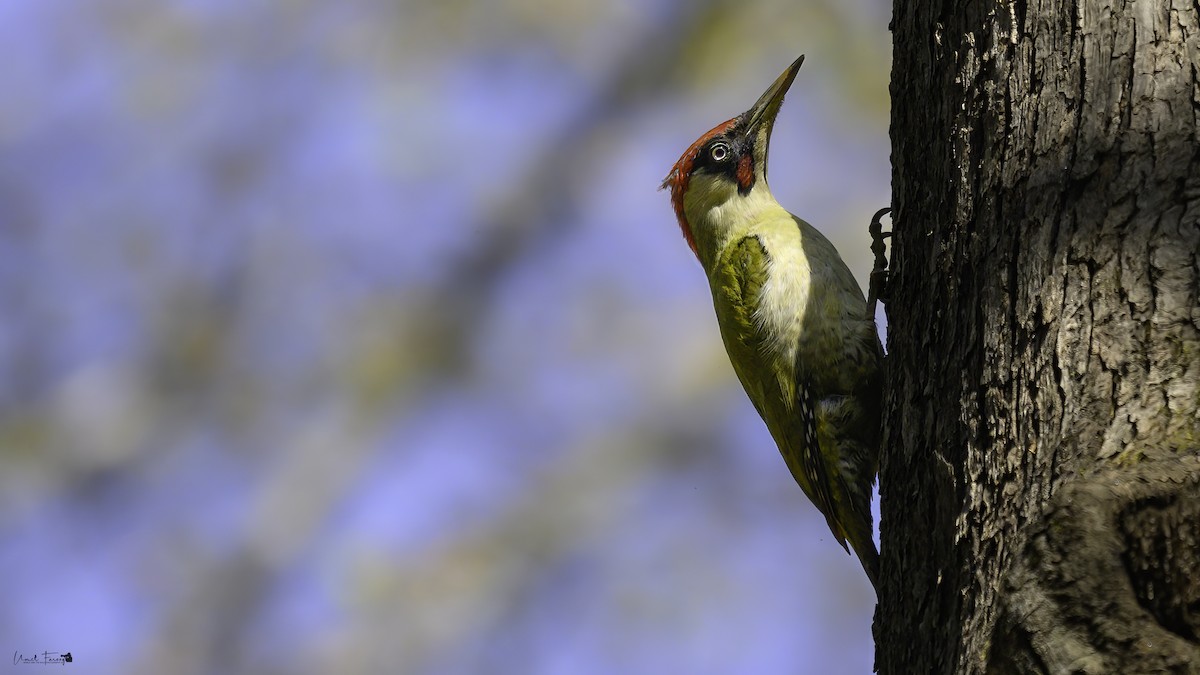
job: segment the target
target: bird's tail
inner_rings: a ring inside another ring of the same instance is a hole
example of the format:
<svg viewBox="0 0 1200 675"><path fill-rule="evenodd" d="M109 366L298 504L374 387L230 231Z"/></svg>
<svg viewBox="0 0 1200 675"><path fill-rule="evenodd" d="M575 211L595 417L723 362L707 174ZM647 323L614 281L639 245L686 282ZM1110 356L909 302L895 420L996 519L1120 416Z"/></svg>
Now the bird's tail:
<svg viewBox="0 0 1200 675"><path fill-rule="evenodd" d="M879 556L872 540L868 538L863 544L852 543L856 554L873 587L878 591L879 561Z"/></svg>
<svg viewBox="0 0 1200 675"><path fill-rule="evenodd" d="M839 477L842 492L847 498L844 504L839 504L839 524L865 571L873 586L878 590L879 564L879 555L874 543L872 517L870 507L869 486L867 495L851 489L844 477Z"/></svg>

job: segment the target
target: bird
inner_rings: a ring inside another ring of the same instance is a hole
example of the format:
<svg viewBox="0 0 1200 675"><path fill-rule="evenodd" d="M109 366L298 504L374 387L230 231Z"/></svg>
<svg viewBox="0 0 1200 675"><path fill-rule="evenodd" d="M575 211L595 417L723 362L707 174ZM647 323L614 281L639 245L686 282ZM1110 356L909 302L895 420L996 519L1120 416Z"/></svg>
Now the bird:
<svg viewBox="0 0 1200 675"><path fill-rule="evenodd" d="M821 232L777 203L767 183L768 144L782 103L805 59L802 54L774 81L749 110L712 128L687 148L662 182L661 189L668 190L681 233L707 275L722 341L739 382L768 429L795 481L824 517L836 541L849 553L848 541L874 587L878 588L879 558L872 536L871 493L878 467L880 443L882 345L863 292L837 250Z"/></svg>

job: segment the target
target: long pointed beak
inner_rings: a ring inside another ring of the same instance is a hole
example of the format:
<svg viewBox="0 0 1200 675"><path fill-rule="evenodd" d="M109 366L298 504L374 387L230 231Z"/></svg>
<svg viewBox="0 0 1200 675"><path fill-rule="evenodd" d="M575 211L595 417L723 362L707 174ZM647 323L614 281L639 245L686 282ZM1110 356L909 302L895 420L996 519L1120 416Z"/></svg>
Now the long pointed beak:
<svg viewBox="0 0 1200 675"><path fill-rule="evenodd" d="M785 70L763 94L747 113L746 134L750 135L757 134L759 126L765 124L768 137L776 117L781 107L785 95L789 89L806 57L802 54Z"/></svg>

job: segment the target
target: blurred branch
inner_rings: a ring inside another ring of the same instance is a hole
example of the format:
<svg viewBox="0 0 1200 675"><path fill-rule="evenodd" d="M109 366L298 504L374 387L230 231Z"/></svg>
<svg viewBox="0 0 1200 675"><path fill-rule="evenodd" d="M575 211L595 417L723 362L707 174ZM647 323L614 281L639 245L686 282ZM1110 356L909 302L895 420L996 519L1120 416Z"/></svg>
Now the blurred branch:
<svg viewBox="0 0 1200 675"><path fill-rule="evenodd" d="M419 336L435 357L424 361L422 371L408 374L417 380L453 372L468 362L471 339L478 333L473 324L483 317L495 290L525 252L565 232L579 203L573 192L586 165L580 161L599 140L614 132L636 108L659 95L663 86L680 72L692 39L735 5L729 0L676 1L615 63L610 73L577 114L546 140L532 167L479 223L480 239L471 252L459 260L445 285L424 298L411 299L426 323ZM180 589L165 614L160 643L171 648L142 655L146 671L232 672L252 664L254 645L247 642L252 626L269 593L269 583L312 543L324 518L345 495L372 448L371 433L380 407L364 404L344 411L346 418L323 420L297 431L280 460L282 469L275 473L256 504L237 555L226 559L190 561L199 568L186 577L198 580L191 588ZM520 534L500 526L495 532L520 538L530 547L522 556L544 550L543 534L529 531L528 523ZM518 511L517 523L528 521L546 502L539 500ZM550 525L534 520L536 530L555 530ZM488 541L506 541L509 537L490 533ZM583 473L595 484L595 466ZM555 503L570 503L569 499L546 497ZM330 421L334 429L321 429ZM330 471L330 460L339 468Z"/></svg>
<svg viewBox="0 0 1200 675"><path fill-rule="evenodd" d="M467 328L489 303L490 293L525 250L565 232L577 203L573 193L588 148L623 123L625 117L638 106L660 94L664 84L680 71L690 41L718 15L735 7L730 0L684 1L674 3L666 16L660 17L614 66L610 75L576 116L544 143L542 153L525 177L516 181L512 192L502 199L483 224L481 240L471 253L460 260L447 286L438 294L451 300L447 325L442 325L441 365L465 364L468 350L467 340L477 332Z"/></svg>
<svg viewBox="0 0 1200 675"><path fill-rule="evenodd" d="M373 673L402 661L411 672L423 672L449 660L451 672L520 672L529 664L511 661L512 626L529 624L540 603L535 600L558 565L569 564L574 552L595 545L595 540L580 533L597 533L621 528L632 516L622 510L636 507L640 480L667 470L646 472L646 463L669 467L673 476L683 475L689 466L719 455L712 437L699 437L686 428L664 429L653 426L636 426L587 440L569 452L521 496L490 516L487 527L469 529L412 559L402 561L370 549L360 552L350 572L355 623L346 632L353 637L320 656L328 671ZM371 654L356 670L345 666L362 654ZM481 645L477 650L461 651L463 644ZM416 608L420 611L399 611L395 608Z"/></svg>

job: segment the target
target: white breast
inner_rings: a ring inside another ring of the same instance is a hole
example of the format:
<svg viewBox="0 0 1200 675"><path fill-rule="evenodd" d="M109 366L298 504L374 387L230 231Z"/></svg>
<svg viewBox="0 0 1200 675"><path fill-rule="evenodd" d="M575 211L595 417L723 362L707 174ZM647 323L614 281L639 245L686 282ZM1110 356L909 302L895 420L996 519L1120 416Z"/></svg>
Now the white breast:
<svg viewBox="0 0 1200 675"><path fill-rule="evenodd" d="M800 244L801 235L799 230L789 216L788 228L772 228L760 233L759 237L769 255L769 268L768 281L762 288L755 319L766 335L770 336L768 347L773 355L787 363L794 363L797 346L805 321L810 298L812 270Z"/></svg>

